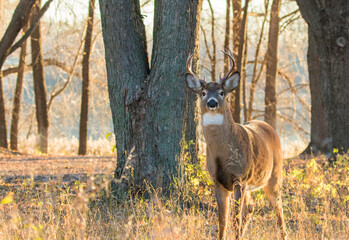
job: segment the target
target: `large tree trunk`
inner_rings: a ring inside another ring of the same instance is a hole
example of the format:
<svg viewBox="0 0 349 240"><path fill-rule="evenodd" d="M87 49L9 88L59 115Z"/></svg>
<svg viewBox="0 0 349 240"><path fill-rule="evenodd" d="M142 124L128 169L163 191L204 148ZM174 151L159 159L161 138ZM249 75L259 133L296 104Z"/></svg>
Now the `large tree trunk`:
<svg viewBox="0 0 349 240"><path fill-rule="evenodd" d="M80 123L79 142L79 146L78 155L85 155L87 148L88 126L88 118L89 84L89 69L91 50L92 36L93 28L94 10L95 0L89 0L89 6L87 24L87 28L86 32L85 41L82 64L82 89L81 108Z"/></svg>
<svg viewBox="0 0 349 240"><path fill-rule="evenodd" d="M192 119L188 121L188 117L193 116L187 112L194 108L193 94L189 94L185 86L184 79L186 71L185 66L188 55L193 52L198 39L199 19L202 2L197 0L193 1L186 0L181 2L160 0L155 1L153 47L150 72L149 67L146 44L145 30L138 0L121 0L117 1L101 0L100 5L102 20L103 38L105 44L109 94L117 146L117 167L114 175L119 179L126 170L125 166L129 164L133 167L134 185L139 188L147 180L155 187L161 187L166 191L169 187L174 177L178 176L181 165L181 155L183 151L183 141L188 140L186 135L188 126L194 128Z"/></svg>
<svg viewBox="0 0 349 240"><path fill-rule="evenodd" d="M349 96L349 82L348 78L349 70L349 62L348 31L347 14L349 10L349 6L347 0L329 1L331 0L317 1L313 0L303 1L297 0L301 13L308 25L308 30L314 36L314 40L321 70L320 75L323 100L328 126L328 138L333 141L328 145L333 148L337 148L341 152L346 152L349 148L349 106L348 102Z"/></svg>
<svg viewBox="0 0 349 240"><path fill-rule="evenodd" d="M329 147L328 130L327 119L325 115L324 100L322 95L321 78L321 68L317 52L317 49L315 39L312 33L308 30L308 47L307 60L308 64L309 78L311 98L311 138L309 144L302 154L317 154L326 153L330 150Z"/></svg>
<svg viewBox="0 0 349 240"><path fill-rule="evenodd" d="M0 72L7 56L10 50L12 45L20 31L27 22L29 17L30 13L32 7L36 0L21 0L18 4L15 10L10 23L7 29L0 42ZM1 72L0 74L0 147L8 148L7 137L7 132L5 112L5 108Z"/></svg>
<svg viewBox="0 0 349 240"><path fill-rule="evenodd" d="M40 24L39 22L37 26L31 36L31 45L32 57L33 71L34 89L35 95L36 113L38 132L38 150L43 153L47 153L48 147L48 117L46 95L46 86L45 81L43 61L42 46L42 40L41 35ZM32 20L36 19L40 9L41 4L41 0L37 0L33 8L33 15Z"/></svg>
<svg viewBox="0 0 349 240"><path fill-rule="evenodd" d="M19 61L17 79L15 91L14 96L12 113L12 117L10 133L10 148L13 150L17 151L18 149L18 134L19 116L20 112L21 100L23 86L24 70L26 62L25 61L27 49L27 41L24 41L21 47L19 59ZM23 33L25 33L26 32L28 28L28 24L26 24L23 29Z"/></svg>
<svg viewBox="0 0 349 240"><path fill-rule="evenodd" d="M267 54L266 69L267 67L266 74L265 103L265 121L270 124L276 130L277 122L277 99L276 92L278 61L278 47L279 25L279 14L280 10L281 0L273 0L271 11L270 24L268 45Z"/></svg>

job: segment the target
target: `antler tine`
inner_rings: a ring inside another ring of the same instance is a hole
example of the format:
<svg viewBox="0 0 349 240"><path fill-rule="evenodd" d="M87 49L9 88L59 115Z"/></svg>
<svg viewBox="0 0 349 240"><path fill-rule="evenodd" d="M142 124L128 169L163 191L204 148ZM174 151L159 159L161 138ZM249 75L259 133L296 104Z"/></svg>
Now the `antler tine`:
<svg viewBox="0 0 349 240"><path fill-rule="evenodd" d="M192 59L194 55L194 53L190 55L189 54L189 58L188 56L186 67L187 67L187 72L192 75L197 79L203 84L206 84L205 78L204 76L204 80L201 80L197 75L193 73L192 68Z"/></svg>
<svg viewBox="0 0 349 240"><path fill-rule="evenodd" d="M221 82L225 79L230 76L234 69L235 65L235 60L231 51L229 48L225 48L225 51L222 51L223 53L229 57L231 67L230 68L227 73L223 76L223 78L220 77L220 82Z"/></svg>

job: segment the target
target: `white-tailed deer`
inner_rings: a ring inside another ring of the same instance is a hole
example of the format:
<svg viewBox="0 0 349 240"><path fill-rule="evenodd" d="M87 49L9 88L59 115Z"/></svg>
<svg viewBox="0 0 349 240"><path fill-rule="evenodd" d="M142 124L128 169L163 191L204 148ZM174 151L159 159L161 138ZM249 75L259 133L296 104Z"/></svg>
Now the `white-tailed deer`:
<svg viewBox="0 0 349 240"><path fill-rule="evenodd" d="M229 57L231 67L224 77L214 82L207 82L201 79L193 73L191 68L193 55L190 55L187 61L187 69L186 80L188 87L200 96L200 105L202 120L203 131L207 146L207 168L215 184L215 190L218 206L219 228L219 239L225 239L226 226L229 209L230 192L233 192L233 225L235 238L240 239L243 234L248 221L252 214L253 208L249 193L258 189L263 188L274 209L275 209L283 240L287 238L286 229L283 215L281 195L282 177L282 151L280 141L276 132L272 127L265 122L254 120L241 125L234 122L226 99L228 94L239 86L240 76L239 72L233 73L235 61L229 48L224 53Z"/></svg>

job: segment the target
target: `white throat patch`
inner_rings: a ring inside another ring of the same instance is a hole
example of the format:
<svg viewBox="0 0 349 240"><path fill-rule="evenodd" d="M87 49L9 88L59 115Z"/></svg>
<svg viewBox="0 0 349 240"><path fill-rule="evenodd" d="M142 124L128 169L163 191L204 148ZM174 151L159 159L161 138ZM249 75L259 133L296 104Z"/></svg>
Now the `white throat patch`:
<svg viewBox="0 0 349 240"><path fill-rule="evenodd" d="M224 117L223 119L223 114L215 113L205 113L203 116L203 126L214 125L222 125L223 123Z"/></svg>

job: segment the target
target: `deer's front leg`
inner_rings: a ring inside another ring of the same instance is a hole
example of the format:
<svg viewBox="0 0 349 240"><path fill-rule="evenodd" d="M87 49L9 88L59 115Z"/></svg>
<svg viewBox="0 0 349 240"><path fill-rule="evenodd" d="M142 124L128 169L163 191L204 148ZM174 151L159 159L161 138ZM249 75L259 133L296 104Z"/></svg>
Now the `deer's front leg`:
<svg viewBox="0 0 349 240"><path fill-rule="evenodd" d="M230 194L228 190L227 190L221 185L217 183L216 185L215 183L215 191L217 200L218 208L219 228L219 238L220 240L225 238L226 226L227 218L229 210L229 198Z"/></svg>
<svg viewBox="0 0 349 240"><path fill-rule="evenodd" d="M239 239L241 238L242 230L242 212L244 196L243 188L241 184L239 183L235 183L233 189L233 229L234 231L235 239Z"/></svg>

